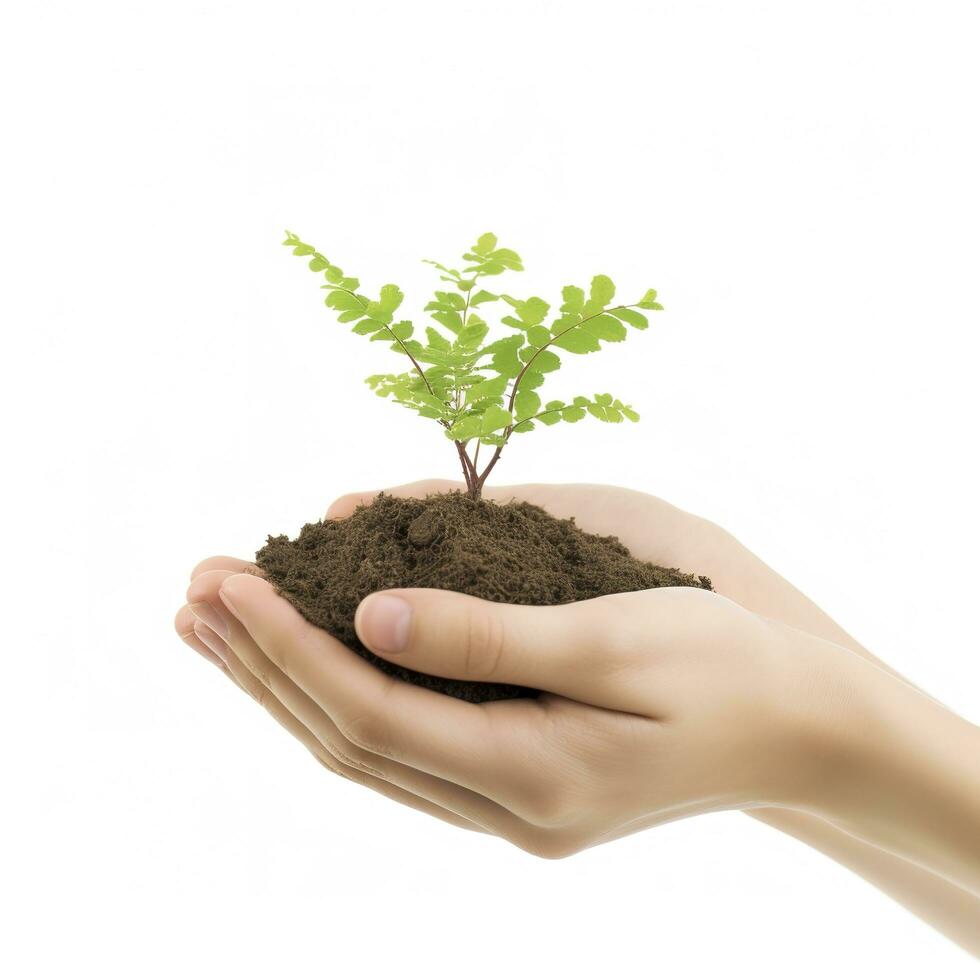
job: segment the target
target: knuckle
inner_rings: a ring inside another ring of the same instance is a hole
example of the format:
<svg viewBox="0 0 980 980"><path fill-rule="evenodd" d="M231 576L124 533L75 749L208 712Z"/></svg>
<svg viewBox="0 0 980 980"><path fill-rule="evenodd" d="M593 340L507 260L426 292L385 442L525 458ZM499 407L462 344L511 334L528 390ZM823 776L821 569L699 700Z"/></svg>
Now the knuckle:
<svg viewBox="0 0 980 980"><path fill-rule="evenodd" d="M540 770L533 783L512 787L512 798L507 806L533 828L547 831L560 829L572 823L576 816L576 806L571 793L565 789L555 780L549 779L545 782L540 779Z"/></svg>
<svg viewBox="0 0 980 980"><path fill-rule="evenodd" d="M212 570L215 566L217 560L216 556L205 559L197 563L192 569L190 576L191 582L203 573Z"/></svg>
<svg viewBox="0 0 980 980"><path fill-rule="evenodd" d="M381 778L386 778L385 773L372 764L379 758L358 748L352 744L341 748L333 741L323 741L327 749L337 761L347 767Z"/></svg>
<svg viewBox="0 0 980 980"><path fill-rule="evenodd" d="M357 748L378 755L387 755L387 735L385 723L375 715L363 714L348 719L342 724L338 723L338 728L344 738Z"/></svg>
<svg viewBox="0 0 980 980"><path fill-rule="evenodd" d="M553 789L537 795L530 803L528 807L528 818L537 826L548 829L562 827L570 821L573 815L573 808L565 793Z"/></svg>
<svg viewBox="0 0 980 980"><path fill-rule="evenodd" d="M505 628L501 618L484 609L473 610L467 617L463 638L464 671L467 677L482 679L489 679L497 675L502 661L507 641Z"/></svg>
<svg viewBox="0 0 980 980"><path fill-rule="evenodd" d="M559 860L572 856L580 849L571 838L555 833L539 831L525 834L512 842L522 850L536 857L546 860Z"/></svg>
<svg viewBox="0 0 980 980"><path fill-rule="evenodd" d="M329 506L326 512L326 518L330 519L349 516L358 504L362 502L366 494L350 493L341 496L333 501Z"/></svg>
<svg viewBox="0 0 980 980"><path fill-rule="evenodd" d="M345 778L349 778L345 772L341 769L328 753L311 752L316 761L327 770L334 774Z"/></svg>
<svg viewBox="0 0 980 980"><path fill-rule="evenodd" d="M192 617L186 604L179 609L175 615L173 623L175 631L179 637L183 639L186 636L193 633L193 626Z"/></svg>

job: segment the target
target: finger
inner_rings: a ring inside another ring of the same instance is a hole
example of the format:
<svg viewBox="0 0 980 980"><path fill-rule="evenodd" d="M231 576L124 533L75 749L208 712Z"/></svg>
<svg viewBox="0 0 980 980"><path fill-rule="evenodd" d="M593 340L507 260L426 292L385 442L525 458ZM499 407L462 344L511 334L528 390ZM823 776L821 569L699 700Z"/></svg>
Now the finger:
<svg viewBox="0 0 980 980"><path fill-rule="evenodd" d="M347 493L336 500L328 507L326 519L340 519L350 516L357 507L369 505L382 492L388 495L401 498L409 497L422 498L431 494L465 490L464 482L441 479L427 479L380 490ZM564 489L560 486L533 485L488 487L483 490L483 497L498 502L514 500L523 500L536 504L540 500L553 501L556 495L552 492Z"/></svg>
<svg viewBox="0 0 980 980"><path fill-rule="evenodd" d="M234 573L247 573L261 576L265 574L258 566L251 562L228 556L212 556L198 563L192 570L190 577L191 581L207 571L224 570Z"/></svg>
<svg viewBox="0 0 980 980"><path fill-rule="evenodd" d="M639 606L619 595L554 606L528 606L499 603L437 589L397 589L376 593L362 600L355 616L355 628L365 647L388 660L428 674L455 679L523 685L549 691L580 702L621 710L635 710L639 700L622 675L637 663L642 648L642 625L635 620Z"/></svg>
<svg viewBox="0 0 980 980"><path fill-rule="evenodd" d="M362 749L434 775L486 797L514 811L506 792L518 759L527 752L519 737L520 725L494 729L490 714L478 705L451 698L386 675L319 628L312 626L266 582L247 575L234 575L225 579L220 591L222 601L252 637L265 655L330 717L347 740Z"/></svg>
<svg viewBox="0 0 980 980"><path fill-rule="evenodd" d="M331 755L333 767L356 781L374 786L377 780L392 784L394 790L385 794L459 826L503 832L510 830L515 818L496 804L476 794L426 773L418 772L397 762L373 755L349 743L319 706L268 660L245 629L230 616L226 616L225 639L220 636L203 619L196 622L196 634L226 661L233 676L245 690L279 722L309 747L315 742L322 754ZM202 613L212 622L214 610L223 608L218 592L221 584L231 573L215 570L196 579L188 589L189 609Z"/></svg>
<svg viewBox="0 0 980 980"><path fill-rule="evenodd" d="M185 605L177 612L174 623L175 630L180 638L192 649L207 661L227 673L224 661L205 643L195 633L194 626L197 621L190 611L189 607Z"/></svg>
<svg viewBox="0 0 980 980"><path fill-rule="evenodd" d="M370 504L380 492L397 497L423 497L435 493L445 493L455 490L461 490L466 487L462 482L449 480L429 479L406 484L381 491L369 491L350 493L342 496L331 503L326 514L326 519L342 519L351 515L358 506Z"/></svg>
<svg viewBox="0 0 980 980"><path fill-rule="evenodd" d="M635 557L667 567L681 567L713 578L725 567L719 560L719 542L731 539L718 526L652 495L624 488L595 484L521 484L484 487L482 497L500 504L521 501L537 506L559 519L574 518L578 526L589 533L618 537ZM465 490L463 482L430 479L385 489L383 493L398 497L424 497L429 494ZM357 506L370 504L380 491L365 491L345 495L334 501L326 513L329 519L349 517Z"/></svg>
<svg viewBox="0 0 980 980"><path fill-rule="evenodd" d="M430 801L389 782L335 755L283 704L251 672L238 657L231 653L228 658L229 672L239 686L255 700L282 727L305 746L326 769L351 781L365 786L394 801L428 814L460 828L482 833L487 832L483 827ZM205 625L198 622L198 630L205 642L220 644L224 642Z"/></svg>

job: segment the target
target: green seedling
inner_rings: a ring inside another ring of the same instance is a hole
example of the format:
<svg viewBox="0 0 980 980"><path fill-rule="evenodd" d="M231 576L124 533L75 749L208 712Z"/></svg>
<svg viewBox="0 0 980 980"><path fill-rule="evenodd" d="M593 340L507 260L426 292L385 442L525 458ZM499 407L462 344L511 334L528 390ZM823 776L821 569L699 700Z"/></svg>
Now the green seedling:
<svg viewBox="0 0 980 980"><path fill-rule="evenodd" d="M538 424L574 423L590 415L603 422L639 421L635 409L607 393L543 402L539 393L548 375L562 367L558 351L582 355L598 351L603 343L623 342L630 328L645 329L649 323L642 310L662 310L655 289L648 289L636 303L614 305L615 287L608 275L594 276L588 294L578 286L564 286L558 316L545 325L551 306L537 295L524 299L478 287L478 281L510 271L524 271L521 259L513 249L498 248L496 235L485 232L463 256L462 270L427 260L453 288L437 291L424 310L436 325L424 326L425 343L418 339L412 320L394 320L404 296L397 284L384 285L375 299L360 292L360 280L347 275L317 250L288 230L283 244L292 248L293 254L309 258L309 269L324 276L325 305L337 312L339 322L351 324L353 332L387 344L411 363L404 373L371 375L365 382L380 396L389 398L439 425L458 453L469 494L476 500L512 436L533 431ZM510 333L487 342L490 326L480 313L488 304L503 302L512 310L499 321ZM480 450L492 446L492 455L480 469Z"/></svg>

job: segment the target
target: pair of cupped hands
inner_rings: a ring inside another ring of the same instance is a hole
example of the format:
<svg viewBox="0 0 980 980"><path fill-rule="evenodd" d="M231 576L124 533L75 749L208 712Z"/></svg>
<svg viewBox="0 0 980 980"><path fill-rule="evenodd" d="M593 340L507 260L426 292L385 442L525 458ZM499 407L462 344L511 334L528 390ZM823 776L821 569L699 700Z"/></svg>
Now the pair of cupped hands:
<svg viewBox="0 0 980 980"><path fill-rule="evenodd" d="M544 692L538 698L472 704L389 677L306 620L247 561L215 556L197 564L175 626L181 638L230 677L333 772L462 828L499 836L538 856L559 857L674 819L714 810L780 807L820 812L851 793L861 773L851 748L867 704L861 695L886 677L903 684L806 598L720 527L641 492L596 485L526 485L488 489L484 495L493 501L525 500L596 534L615 535L640 559L710 577L715 590L664 588L547 607L508 605L432 589L396 589L368 596L358 608L355 625L363 644L382 658L442 677L524 684ZM424 481L385 492L413 497L460 488L449 481ZM344 496L329 507L327 519L342 519L375 496L367 493Z"/></svg>

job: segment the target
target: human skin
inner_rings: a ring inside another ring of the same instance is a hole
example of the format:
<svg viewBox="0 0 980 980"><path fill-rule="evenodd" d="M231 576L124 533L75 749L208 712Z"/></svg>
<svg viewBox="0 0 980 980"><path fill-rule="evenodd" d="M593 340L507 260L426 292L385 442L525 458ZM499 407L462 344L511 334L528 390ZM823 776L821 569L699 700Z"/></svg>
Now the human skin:
<svg viewBox="0 0 980 980"><path fill-rule="evenodd" d="M302 619L247 563L220 557L197 566L177 631L251 693L330 769L459 826L495 833L538 855L557 857L669 820L710 810L738 808L805 841L857 871L972 952L980 953L980 732L878 662L820 610L719 527L646 495L614 488L572 485L495 488L486 497L528 500L595 533L615 534L640 558L709 574L718 593L666 588L547 608L505 606L434 590L396 590L364 601L355 622L363 642L381 656L442 676L524 683L551 692L536 700L471 705L392 680ZM405 646L394 651L398 599L412 608ZM374 494L342 497L327 515L341 518ZM416 496L457 486L431 481L391 491Z"/></svg>

